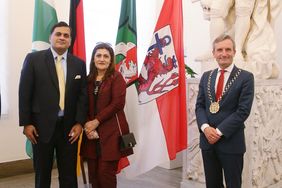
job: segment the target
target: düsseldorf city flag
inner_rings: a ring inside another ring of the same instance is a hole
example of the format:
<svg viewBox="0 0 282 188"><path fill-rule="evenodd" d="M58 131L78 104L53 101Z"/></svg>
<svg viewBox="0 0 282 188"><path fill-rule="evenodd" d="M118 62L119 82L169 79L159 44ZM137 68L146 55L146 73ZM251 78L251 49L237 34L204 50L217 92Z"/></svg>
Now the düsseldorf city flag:
<svg viewBox="0 0 282 188"><path fill-rule="evenodd" d="M130 166L124 169L126 176L133 177L146 172L150 170L156 166L168 161L175 159L177 153L187 148L187 124L186 101L185 70L184 64L183 31L182 0L165 0L162 8L153 34L153 38L149 47L138 79L137 90L133 96L133 87L128 88L127 95L126 115L132 132L134 132L136 138L137 144L134 148L134 155L129 156Z"/></svg>
<svg viewBox="0 0 282 188"><path fill-rule="evenodd" d="M58 22L57 17L56 11L53 0L35 0L34 17L33 27L32 46L32 51L37 51L46 49L50 47L49 39L50 33L50 31L53 25ZM27 139L26 142L26 152L28 156L32 158L33 157L32 146L31 142Z"/></svg>
<svg viewBox="0 0 282 188"><path fill-rule="evenodd" d="M83 4L83 0L71 0L70 3L69 24L69 25L72 29L72 40L71 45L69 49L69 52L74 55L85 61L86 61L85 43L84 28L84 23ZM80 136L78 144L77 165L77 175L80 175L81 164L80 161L80 157L79 152L80 154L80 148L82 137L83 132Z"/></svg>
<svg viewBox="0 0 282 188"><path fill-rule="evenodd" d="M57 17L56 10L54 5L54 1L50 0L35 0L34 17L33 27L32 46L32 51L37 51L46 49L50 47L49 39L50 31L53 25L58 22Z"/></svg>
<svg viewBox="0 0 282 188"><path fill-rule="evenodd" d="M127 84L127 88L132 86L136 90L135 85L131 85L136 81L138 77L137 58L137 41L136 18L136 0L122 0L121 7L119 23L116 41L115 51L116 63L116 70L120 72L123 76ZM129 165L129 162L127 156L119 161L118 169L118 173L124 168ZM128 90L126 95L129 95Z"/></svg>

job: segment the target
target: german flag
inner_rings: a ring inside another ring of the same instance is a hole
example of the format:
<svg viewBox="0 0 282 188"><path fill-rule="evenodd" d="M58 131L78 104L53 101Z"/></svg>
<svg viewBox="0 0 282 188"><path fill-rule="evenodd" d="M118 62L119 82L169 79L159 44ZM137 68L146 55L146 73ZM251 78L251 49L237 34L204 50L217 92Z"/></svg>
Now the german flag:
<svg viewBox="0 0 282 188"><path fill-rule="evenodd" d="M84 25L83 3L83 0L71 0L70 5L70 11L69 20L69 24L72 29L72 41L71 45L69 49L69 52L74 55L77 56L83 60L86 61L85 44Z"/></svg>
<svg viewBox="0 0 282 188"><path fill-rule="evenodd" d="M83 4L83 0L71 0L70 3L69 25L71 27L72 31L72 41L71 45L69 49L69 52L74 55L85 61L86 61L85 43L84 28L84 23ZM86 183L85 170L84 172L83 159L82 161L79 154L80 152L80 146L82 138L82 134L81 133L80 138L78 144L77 165L77 174L79 177L80 173L80 168L82 171L84 185Z"/></svg>

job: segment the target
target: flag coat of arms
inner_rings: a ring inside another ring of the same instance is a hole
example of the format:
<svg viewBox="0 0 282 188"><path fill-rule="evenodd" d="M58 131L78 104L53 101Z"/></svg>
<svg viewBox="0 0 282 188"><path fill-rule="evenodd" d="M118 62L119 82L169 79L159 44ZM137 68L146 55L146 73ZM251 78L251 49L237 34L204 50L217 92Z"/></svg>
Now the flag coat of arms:
<svg viewBox="0 0 282 188"><path fill-rule="evenodd" d="M137 41L136 18L136 0L122 0L121 7L119 23L115 49L116 63L116 70L120 72L123 76L128 86L132 84L138 78L137 55Z"/></svg>
<svg viewBox="0 0 282 188"><path fill-rule="evenodd" d="M153 34L153 38L147 52L138 80L137 87L130 87L127 89L126 110L127 118L130 126L130 130L135 133L137 144L134 150L134 155L129 156L130 166L124 169L127 176L132 177L142 174L163 163L176 158L177 153L187 148L187 124L186 101L185 68L184 59L183 36L183 27L182 0L165 0L162 8Z"/></svg>

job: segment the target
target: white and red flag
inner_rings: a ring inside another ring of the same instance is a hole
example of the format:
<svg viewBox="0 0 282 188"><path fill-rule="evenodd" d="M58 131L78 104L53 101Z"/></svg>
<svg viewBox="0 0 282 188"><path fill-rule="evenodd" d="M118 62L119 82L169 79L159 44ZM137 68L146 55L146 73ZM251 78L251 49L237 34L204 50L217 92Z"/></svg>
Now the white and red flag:
<svg viewBox="0 0 282 188"><path fill-rule="evenodd" d="M146 172L150 170L156 166L168 161L175 159L177 153L187 148L187 124L186 101L185 69L184 60L182 0L165 0L154 31L153 38L150 45L139 76L137 86L127 88L127 97L126 112L131 131L134 132L137 141L137 145L134 149L134 155L129 156L130 164L125 170L127 176L133 177Z"/></svg>

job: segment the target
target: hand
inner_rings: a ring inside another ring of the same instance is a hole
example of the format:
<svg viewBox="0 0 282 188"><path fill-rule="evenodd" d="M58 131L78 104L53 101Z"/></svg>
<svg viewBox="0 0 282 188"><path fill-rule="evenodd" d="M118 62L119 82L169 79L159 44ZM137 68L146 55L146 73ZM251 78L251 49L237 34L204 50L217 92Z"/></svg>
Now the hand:
<svg viewBox="0 0 282 188"><path fill-rule="evenodd" d="M85 127L84 125L84 130L86 134L86 135L90 134L90 132L95 130L98 126L99 125L99 121L96 119L94 119L94 120L86 122Z"/></svg>
<svg viewBox="0 0 282 188"><path fill-rule="evenodd" d="M98 133L95 129L94 131L92 131L88 134L86 135L89 140L98 139L99 137Z"/></svg>
<svg viewBox="0 0 282 188"><path fill-rule="evenodd" d="M82 126L79 124L75 124L72 128L68 136L70 137L69 141L70 141L72 145L79 137L82 132Z"/></svg>
<svg viewBox="0 0 282 188"><path fill-rule="evenodd" d="M204 129L204 133L207 139L210 144L215 144L221 137L217 132L215 128L211 127L208 127Z"/></svg>
<svg viewBox="0 0 282 188"><path fill-rule="evenodd" d="M39 135L38 134L36 128L32 125L28 125L24 126L24 128L23 132L26 136L28 140L29 139L30 140L32 144L37 144L37 140L36 140Z"/></svg>

